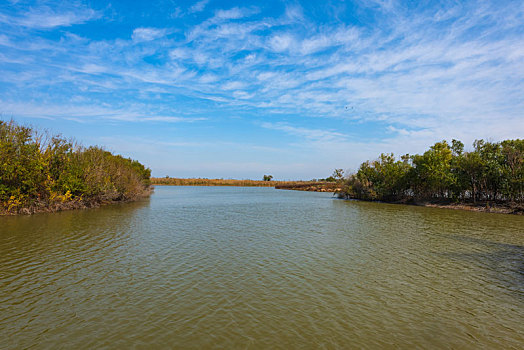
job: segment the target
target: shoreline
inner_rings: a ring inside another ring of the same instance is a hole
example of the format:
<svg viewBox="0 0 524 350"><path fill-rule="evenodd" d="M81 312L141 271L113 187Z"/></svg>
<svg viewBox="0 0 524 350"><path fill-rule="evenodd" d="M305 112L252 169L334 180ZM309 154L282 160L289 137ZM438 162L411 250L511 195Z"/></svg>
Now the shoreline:
<svg viewBox="0 0 524 350"><path fill-rule="evenodd" d="M274 187L282 185L288 186L307 183L312 183L309 181L280 181L274 180L266 181L262 180L236 179L219 179L197 178L159 178L151 177L151 184L157 186L165 185L178 186L226 186L249 187Z"/></svg>
<svg viewBox="0 0 524 350"><path fill-rule="evenodd" d="M4 209L0 209L0 216L7 216L30 215L42 213L53 213L63 211L76 210L93 209L108 205L135 202L148 197L154 192L154 187L150 186L141 193L130 198L125 198L115 199L104 197L88 199L78 199L61 202L56 202L52 203L46 202L37 202L30 206L19 208L15 211L9 211Z"/></svg>
<svg viewBox="0 0 524 350"><path fill-rule="evenodd" d="M418 206L423 207L444 209L461 210L478 212L499 214L520 215L524 215L524 204L512 203L498 203L490 201L480 201L476 203L460 202L447 202L437 201L433 202L427 201L398 201L394 202L366 200L347 197L340 197L340 199L367 202L372 202L389 204Z"/></svg>
<svg viewBox="0 0 524 350"><path fill-rule="evenodd" d="M285 184L277 185L276 184L275 189L286 190L307 191L316 192L331 192L335 193L340 191L341 189L336 182L311 182L309 183L293 184L289 185Z"/></svg>
<svg viewBox="0 0 524 350"><path fill-rule="evenodd" d="M167 186L182 187L186 186L191 187L276 187L273 185L248 185L228 184L178 184L158 183L154 183L153 186Z"/></svg>
<svg viewBox="0 0 524 350"><path fill-rule="evenodd" d="M368 202L373 202L391 204L400 204L434 208L460 210L499 214L524 215L524 204L512 203L500 203L489 201L480 201L476 203L464 202L449 202L437 201L433 202L429 201L394 201L390 202L386 201L375 201L342 196L341 199ZM321 192L330 192L342 194L340 187L338 187L336 183L318 183L314 184L306 184L295 186L275 186L276 189L304 191Z"/></svg>
<svg viewBox="0 0 524 350"><path fill-rule="evenodd" d="M514 203L513 205L508 203L507 204L497 203L486 204L478 203L475 204L471 203L455 203L445 204L433 203L430 202L426 203L415 203L412 205L434 208L446 209L461 210L480 212L489 213L501 214L520 215L524 215L524 206Z"/></svg>
<svg viewBox="0 0 524 350"><path fill-rule="evenodd" d="M149 197L154 191L155 186L178 186L170 184L155 184L146 189L144 192L131 198L112 199L108 198L78 199L62 202L48 203L42 202L38 202L29 207L20 208L13 212L8 211L4 209L0 209L0 216L31 215L41 213L51 213L63 211L85 209L91 209L113 204L121 204L133 202ZM339 199L355 201L370 202L389 204L395 204L416 206L432 208L460 210L488 213L516 215L524 215L524 204L512 203L499 203L488 201L484 201L475 203L415 201L381 201L365 200L343 196ZM338 188L336 183L304 183L300 184L274 186L275 189L300 191L340 193L340 188ZM213 186L221 186L238 187L238 185L191 185L200 187ZM247 186L250 187L267 187L265 186Z"/></svg>

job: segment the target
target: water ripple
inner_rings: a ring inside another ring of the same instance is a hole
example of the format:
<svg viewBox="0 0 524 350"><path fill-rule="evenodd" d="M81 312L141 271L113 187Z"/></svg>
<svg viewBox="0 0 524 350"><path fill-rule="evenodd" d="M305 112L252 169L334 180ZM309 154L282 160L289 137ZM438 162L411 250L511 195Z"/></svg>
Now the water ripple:
<svg viewBox="0 0 524 350"><path fill-rule="evenodd" d="M521 348L524 344L524 219L520 217L371 203L333 200L330 194L281 191L265 188L215 188L159 187L150 201L89 210L0 219L0 349L39 348L247 348L325 348Z"/></svg>

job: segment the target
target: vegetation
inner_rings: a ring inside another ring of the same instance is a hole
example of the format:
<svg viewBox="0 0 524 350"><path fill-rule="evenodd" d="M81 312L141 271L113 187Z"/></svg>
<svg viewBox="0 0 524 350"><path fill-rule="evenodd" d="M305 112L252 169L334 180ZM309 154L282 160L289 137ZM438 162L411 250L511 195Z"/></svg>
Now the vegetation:
<svg viewBox="0 0 524 350"><path fill-rule="evenodd" d="M326 192L337 192L341 190L339 183L331 181L309 181L307 182L283 183L275 186L276 189L293 190L303 191Z"/></svg>
<svg viewBox="0 0 524 350"><path fill-rule="evenodd" d="M153 185L193 186L233 186L256 187L274 187L278 189L326 192L334 192L340 189L339 183L313 180L309 181L283 181L263 180L259 181L253 180L217 179L197 178L191 178L187 179L183 178L172 178L168 176L164 178L152 178L151 181Z"/></svg>
<svg viewBox="0 0 524 350"><path fill-rule="evenodd" d="M517 139L495 143L482 140L475 141L473 151L465 153L463 143L453 139L451 144L445 141L438 142L422 155L405 155L397 159L391 154L381 154L377 160L363 163L356 174L350 175L344 182L341 195L348 198L394 202L399 201L416 201L468 203L486 202L501 203L522 203L524 199L524 140Z"/></svg>
<svg viewBox="0 0 524 350"><path fill-rule="evenodd" d="M271 181L273 178L273 176L271 175L264 175L263 177L263 181Z"/></svg>
<svg viewBox="0 0 524 350"><path fill-rule="evenodd" d="M221 179L193 178L176 178L167 177L163 178L151 178L152 185L163 185L186 186L233 186L256 187L276 187L284 185L288 185L290 186L304 184L310 184L310 181L283 181L263 180L259 181L255 180Z"/></svg>
<svg viewBox="0 0 524 350"><path fill-rule="evenodd" d="M8 122L0 121L0 214L19 213L60 210L70 208L95 206L103 202L131 200L148 193L150 185L150 170L138 162L106 151L99 147L85 148L59 136L50 136L29 127L21 126L12 121Z"/></svg>
<svg viewBox="0 0 524 350"><path fill-rule="evenodd" d="M324 179L318 179L319 182L340 182L344 177L344 170L342 169L335 169L332 175ZM316 181L318 180L313 180Z"/></svg>

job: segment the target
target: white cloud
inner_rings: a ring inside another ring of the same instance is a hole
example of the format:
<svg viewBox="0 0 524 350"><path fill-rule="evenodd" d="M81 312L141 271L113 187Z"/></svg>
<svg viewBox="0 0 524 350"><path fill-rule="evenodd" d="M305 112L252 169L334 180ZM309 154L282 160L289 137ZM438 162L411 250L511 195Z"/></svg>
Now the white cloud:
<svg viewBox="0 0 524 350"><path fill-rule="evenodd" d="M5 46L10 46L13 44L11 44L8 36L4 34L0 34L0 45Z"/></svg>
<svg viewBox="0 0 524 350"><path fill-rule="evenodd" d="M269 44L270 48L277 52L281 52L285 51L291 47L294 44L294 40L292 36L288 34L279 34L272 36L269 40Z"/></svg>
<svg viewBox="0 0 524 350"><path fill-rule="evenodd" d="M333 46L333 42L331 39L324 35L313 38L304 40L301 44L301 52L305 54L310 54Z"/></svg>
<svg viewBox="0 0 524 350"><path fill-rule="evenodd" d="M246 86L244 82L236 81L231 81L229 82L228 82L223 85L222 84L222 89L227 90L235 90L244 88Z"/></svg>
<svg viewBox="0 0 524 350"><path fill-rule="evenodd" d="M347 136L341 133L329 130L315 129L300 127L292 126L288 124L280 122L274 123L265 122L260 124L261 127L274 130L282 131L291 135L303 137L309 140L316 141L320 141L327 142L325 141L346 140Z"/></svg>
<svg viewBox="0 0 524 350"><path fill-rule="evenodd" d="M215 19L224 20L234 19L238 19L250 16L259 12L260 11L256 8L241 8L235 7L228 10L220 10L216 11L215 15Z"/></svg>
<svg viewBox="0 0 524 350"><path fill-rule="evenodd" d="M79 71L90 74L97 74L107 72L107 68L104 66L90 63L86 63Z"/></svg>
<svg viewBox="0 0 524 350"><path fill-rule="evenodd" d="M9 16L4 14L0 14L0 23L25 27L33 29L50 29L58 27L67 27L76 24L81 24L91 20L99 18L101 15L95 10L81 6L73 7L72 6L55 10L52 7L42 6L41 7L31 8L17 16Z"/></svg>
<svg viewBox="0 0 524 350"><path fill-rule="evenodd" d="M197 2L189 8L188 12L191 13L195 13L202 12L205 8L209 2L209 0L202 0Z"/></svg>
<svg viewBox="0 0 524 350"><path fill-rule="evenodd" d="M211 74L204 74L206 75L202 75L199 79L200 82L205 84L217 82L215 81L219 80L219 77L217 75Z"/></svg>
<svg viewBox="0 0 524 350"><path fill-rule="evenodd" d="M183 16L183 12L181 8L180 7L176 7L173 11L171 15L171 18L181 18Z"/></svg>
<svg viewBox="0 0 524 350"><path fill-rule="evenodd" d="M107 105L105 106L95 106L91 104L87 104L82 99L73 99L74 104L46 104L46 105L27 103L26 104L14 103L0 100L0 104L4 109L10 113L19 117L26 117L50 119L54 119L58 118L83 122L99 122L103 119L130 122L153 122L180 123L189 123L208 120L206 117L190 117L163 115L145 112L148 108L143 105L128 106L124 107Z"/></svg>
<svg viewBox="0 0 524 350"><path fill-rule="evenodd" d="M244 91L238 90L233 92L233 97L237 99L249 99L255 96Z"/></svg>
<svg viewBox="0 0 524 350"><path fill-rule="evenodd" d="M132 34L132 40L135 42L140 42L151 41L162 37L166 34L166 30L164 29L152 28L147 28L141 27L134 29L134 30Z"/></svg>
<svg viewBox="0 0 524 350"><path fill-rule="evenodd" d="M285 13L285 20L291 22L299 22L304 20L304 15L303 10L301 6L297 4L292 4L294 5L290 5L286 6Z"/></svg>
<svg viewBox="0 0 524 350"><path fill-rule="evenodd" d="M186 59L190 57L192 53L191 52L191 51L185 48L181 47L176 47L178 48L173 49L170 51L169 52L169 57L174 60L179 59Z"/></svg>

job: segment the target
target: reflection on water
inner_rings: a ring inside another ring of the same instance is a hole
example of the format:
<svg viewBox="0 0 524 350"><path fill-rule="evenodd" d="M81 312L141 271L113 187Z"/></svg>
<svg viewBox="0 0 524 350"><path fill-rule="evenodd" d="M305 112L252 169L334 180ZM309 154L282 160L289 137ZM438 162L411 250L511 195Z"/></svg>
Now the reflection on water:
<svg viewBox="0 0 524 350"><path fill-rule="evenodd" d="M0 217L0 348L75 348L177 347L182 348L341 348L356 347L521 348L524 343L524 217L361 202L334 200L330 194L283 191L266 188L194 187L158 187L150 200L98 209L19 217Z"/></svg>
<svg viewBox="0 0 524 350"><path fill-rule="evenodd" d="M472 264L479 265L487 271L485 277L489 279L486 288L493 286L501 287L504 292L513 294L515 297L520 298L524 301L524 246L520 245L502 243L465 236L455 235L449 235L448 238L461 242L465 242L471 246L476 246L480 249L463 252L443 253L448 258L454 260L463 260Z"/></svg>

